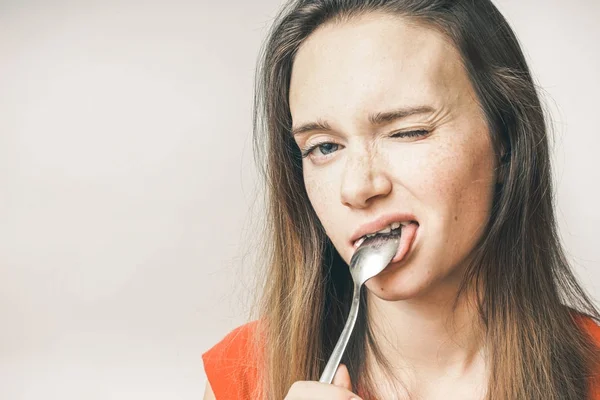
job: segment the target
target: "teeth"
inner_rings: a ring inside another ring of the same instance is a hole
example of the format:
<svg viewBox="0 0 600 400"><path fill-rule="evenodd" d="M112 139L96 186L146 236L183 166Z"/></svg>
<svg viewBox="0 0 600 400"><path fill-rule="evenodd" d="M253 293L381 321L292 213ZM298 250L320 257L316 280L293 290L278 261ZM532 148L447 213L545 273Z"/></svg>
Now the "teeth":
<svg viewBox="0 0 600 400"><path fill-rule="evenodd" d="M387 226L387 227L375 233L390 233L391 231L391 230L390 226Z"/></svg>
<svg viewBox="0 0 600 400"><path fill-rule="evenodd" d="M400 226L406 226L411 223L409 222L393 222L393 223L389 225L385 228L375 233L390 233L391 230L394 230L400 228ZM370 234L371 236L374 234Z"/></svg>
<svg viewBox="0 0 600 400"><path fill-rule="evenodd" d="M356 241L355 243L355 247L358 248L364 241L366 237L364 235L363 237Z"/></svg>
<svg viewBox="0 0 600 400"><path fill-rule="evenodd" d="M390 230L395 230L403 226L403 227L408 225L412 222L409 221L405 221L407 222L394 222L389 225L383 229L374 233L364 235L362 238L358 239L355 243L355 247L357 248L363 243L366 238L369 238L375 236L376 234L383 233L389 233L392 231Z"/></svg>

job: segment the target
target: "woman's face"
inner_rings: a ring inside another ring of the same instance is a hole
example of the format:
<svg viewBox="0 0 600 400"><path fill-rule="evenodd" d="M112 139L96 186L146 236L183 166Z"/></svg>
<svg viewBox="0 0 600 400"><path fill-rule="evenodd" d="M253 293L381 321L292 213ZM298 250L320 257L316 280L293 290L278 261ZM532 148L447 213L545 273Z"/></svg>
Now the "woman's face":
<svg viewBox="0 0 600 400"><path fill-rule="evenodd" d="M439 32L394 16L372 14L341 24L327 24L315 31L299 49L293 65L289 99L295 140L303 153L303 176L310 201L334 246L348 264L356 247L355 239L365 233L373 233L396 221L403 224L400 251L384 272L365 283L371 292L383 299L398 300L419 297L431 291L455 288L466 260L482 234L489 217L495 180L495 159L487 126L457 51Z"/></svg>

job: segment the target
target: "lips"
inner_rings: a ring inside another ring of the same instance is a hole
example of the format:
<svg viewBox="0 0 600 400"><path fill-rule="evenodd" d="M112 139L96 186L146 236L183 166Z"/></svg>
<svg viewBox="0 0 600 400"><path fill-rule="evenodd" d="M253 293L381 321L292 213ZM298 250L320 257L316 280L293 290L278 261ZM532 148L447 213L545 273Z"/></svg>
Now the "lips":
<svg viewBox="0 0 600 400"><path fill-rule="evenodd" d="M400 223L401 234L400 241L397 252L391 262L391 264L402 260L409 251L415 239L419 224L413 214L397 213L384 215L372 221L360 226L350 239L350 245L356 250L363 240L366 235L370 235L383 230L384 232L389 231L389 227L395 227Z"/></svg>
<svg viewBox="0 0 600 400"><path fill-rule="evenodd" d="M387 214L360 226L351 237L350 240L351 245L354 245L357 240L368 234L372 234L382 230L394 223L407 224L413 222L418 224L414 215L406 213L396 213L394 214Z"/></svg>

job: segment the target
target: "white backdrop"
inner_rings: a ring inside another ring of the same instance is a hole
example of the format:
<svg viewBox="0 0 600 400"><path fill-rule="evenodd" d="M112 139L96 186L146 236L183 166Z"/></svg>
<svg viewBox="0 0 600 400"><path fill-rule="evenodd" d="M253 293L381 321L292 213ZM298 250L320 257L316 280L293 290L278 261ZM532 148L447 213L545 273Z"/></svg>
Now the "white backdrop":
<svg viewBox="0 0 600 400"><path fill-rule="evenodd" d="M257 52L281 1L101 0L60 1L0 0L0 379L1 399L201 399L205 383L200 354L246 318L249 285L244 281L252 271L248 224L256 179L250 138L253 76ZM600 93L600 2L593 0L497 0L498 5L519 35L539 85L546 91L557 129L555 156L558 207L562 235L577 274L600 305L600 219L598 97Z"/></svg>

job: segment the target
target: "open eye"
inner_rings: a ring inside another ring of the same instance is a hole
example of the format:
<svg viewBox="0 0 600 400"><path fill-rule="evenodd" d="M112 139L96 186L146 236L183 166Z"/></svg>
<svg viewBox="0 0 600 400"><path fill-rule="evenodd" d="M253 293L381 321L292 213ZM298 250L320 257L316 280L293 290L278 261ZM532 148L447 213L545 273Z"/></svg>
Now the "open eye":
<svg viewBox="0 0 600 400"><path fill-rule="evenodd" d="M304 158L308 156L312 153L316 151L320 152L324 156L329 155L338 150L339 146L338 144L330 142L322 142L309 146L308 148L302 149L302 157Z"/></svg>

